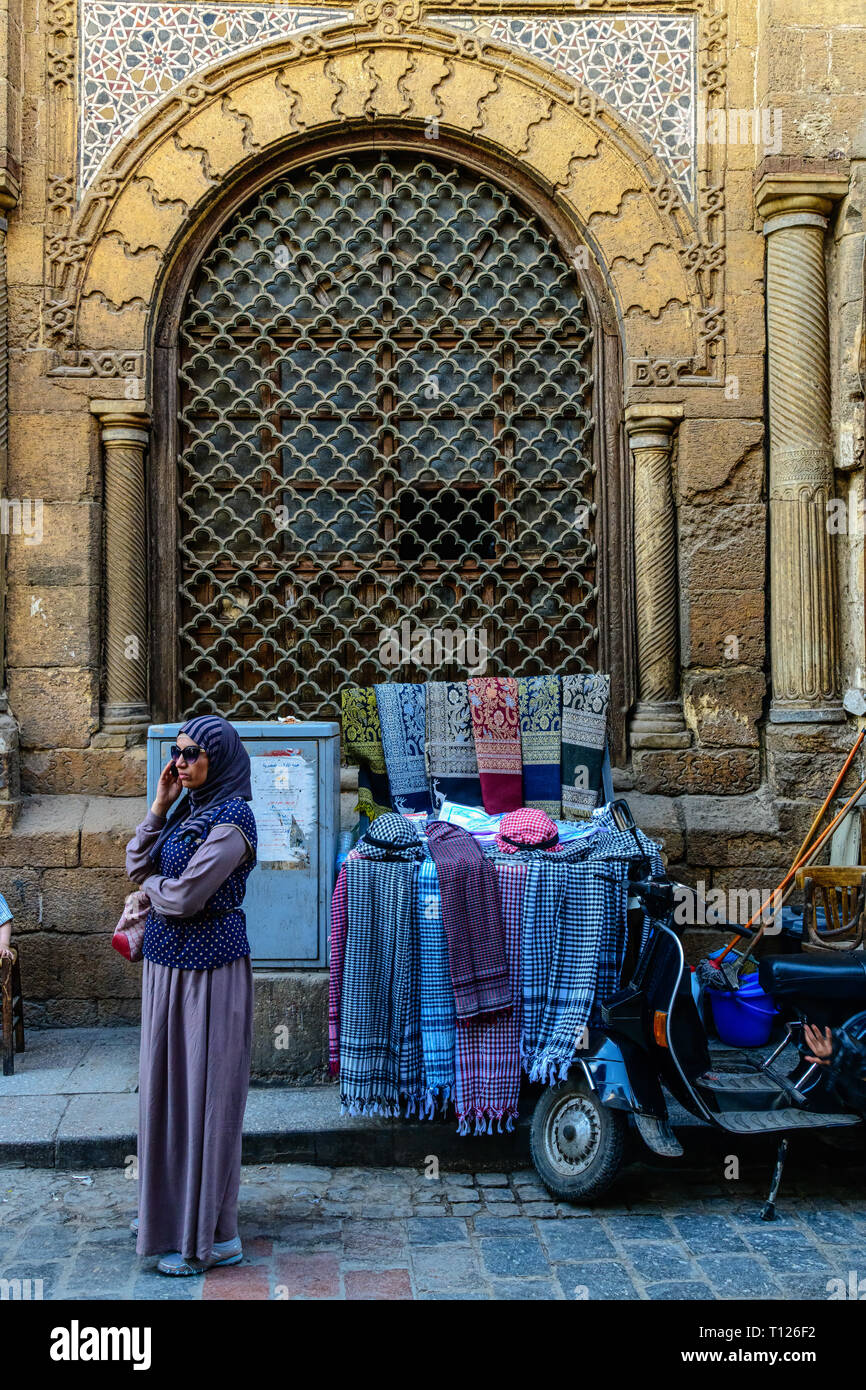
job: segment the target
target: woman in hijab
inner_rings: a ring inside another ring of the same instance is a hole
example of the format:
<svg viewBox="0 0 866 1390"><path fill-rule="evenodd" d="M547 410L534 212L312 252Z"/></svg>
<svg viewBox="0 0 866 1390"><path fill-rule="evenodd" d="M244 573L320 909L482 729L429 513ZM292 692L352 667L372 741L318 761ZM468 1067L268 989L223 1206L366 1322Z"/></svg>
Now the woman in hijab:
<svg viewBox="0 0 866 1390"><path fill-rule="evenodd" d="M252 1032L252 978L243 902L247 877L256 863L257 832L251 801L250 760L235 729L220 717L206 716L185 722L159 779L152 807L127 846L126 871L148 896L152 906L145 923L139 1101L139 1216L133 1223L139 1255L159 1254L158 1270L167 1275L194 1275L220 1264L236 1264L243 1258L237 1223L243 1117L248 1089Z"/></svg>

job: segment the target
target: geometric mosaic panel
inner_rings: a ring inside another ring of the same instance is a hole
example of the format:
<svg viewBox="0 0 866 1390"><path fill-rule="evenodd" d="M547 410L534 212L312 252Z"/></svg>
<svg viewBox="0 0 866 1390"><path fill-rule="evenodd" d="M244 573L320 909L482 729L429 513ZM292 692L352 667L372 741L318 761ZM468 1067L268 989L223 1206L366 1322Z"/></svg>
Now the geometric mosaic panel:
<svg viewBox="0 0 866 1390"><path fill-rule="evenodd" d="M348 17L351 11L343 8L323 9L276 5L211 5L199 3L131 3L127 0L81 0L79 187L82 193L113 146L126 134L133 123L173 88L209 64L261 44Z"/></svg>
<svg viewBox="0 0 866 1390"><path fill-rule="evenodd" d="M323 160L256 193L225 225L200 263L185 304L179 335L180 706L244 718L286 713L336 718L344 682L466 678L449 642L401 654L396 665L382 648L383 633L485 632L489 675L585 671L598 663L597 559L593 522L594 499L592 333L576 272L530 208L486 179L443 158L372 151Z"/></svg>
<svg viewBox="0 0 866 1390"><path fill-rule="evenodd" d="M484 15L429 11L427 17L520 49L578 80L617 111L640 132L670 170L674 183L687 203L695 201L696 16L628 14L576 17L533 15Z"/></svg>

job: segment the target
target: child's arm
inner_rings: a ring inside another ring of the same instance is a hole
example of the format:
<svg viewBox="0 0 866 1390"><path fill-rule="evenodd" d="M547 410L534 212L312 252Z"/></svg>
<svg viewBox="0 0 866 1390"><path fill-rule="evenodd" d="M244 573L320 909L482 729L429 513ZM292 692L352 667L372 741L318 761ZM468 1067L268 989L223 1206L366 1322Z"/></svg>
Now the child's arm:
<svg viewBox="0 0 866 1390"><path fill-rule="evenodd" d="M0 924L0 959L7 957L11 957L12 953L11 948L11 918Z"/></svg>

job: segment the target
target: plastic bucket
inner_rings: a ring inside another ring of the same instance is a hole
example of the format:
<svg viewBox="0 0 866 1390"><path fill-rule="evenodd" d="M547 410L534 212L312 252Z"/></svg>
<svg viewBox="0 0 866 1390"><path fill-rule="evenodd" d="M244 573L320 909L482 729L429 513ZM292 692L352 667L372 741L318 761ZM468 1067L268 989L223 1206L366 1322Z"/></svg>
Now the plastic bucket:
<svg viewBox="0 0 866 1390"><path fill-rule="evenodd" d="M736 992L708 990L716 1029L722 1041L733 1046L751 1047L763 1045L769 1040L774 1016L778 1011L771 998L760 987L755 979L754 985L748 981Z"/></svg>

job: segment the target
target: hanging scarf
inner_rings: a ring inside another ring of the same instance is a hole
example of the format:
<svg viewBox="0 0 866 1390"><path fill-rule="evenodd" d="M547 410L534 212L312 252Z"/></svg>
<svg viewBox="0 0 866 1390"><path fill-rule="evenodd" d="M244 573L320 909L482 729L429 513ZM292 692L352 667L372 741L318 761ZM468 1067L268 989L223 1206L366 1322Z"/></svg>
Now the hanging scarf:
<svg viewBox="0 0 866 1390"><path fill-rule="evenodd" d="M523 805L545 811L550 817L557 818L561 815L561 697L560 678L555 675L522 677L518 681L518 695L523 772Z"/></svg>
<svg viewBox="0 0 866 1390"><path fill-rule="evenodd" d="M562 677L562 813L564 818L573 820L587 817L597 805L602 779L602 766L606 735L610 682L609 675L584 674Z"/></svg>
<svg viewBox="0 0 866 1390"><path fill-rule="evenodd" d="M618 989L626 944L629 864L638 854L632 835L617 829L607 808L596 812L597 834L568 846L558 855L535 851L528 862L522 943L522 987L523 1021L521 1055L529 1080L553 1084L566 1078L587 1024L599 1018L599 1010ZM663 871L659 848L638 831L640 845L656 874ZM530 857L518 854L519 861Z"/></svg>
<svg viewBox="0 0 866 1390"><path fill-rule="evenodd" d="M517 682L514 678L473 677L467 681L474 738L482 791L484 809L491 814L517 809L523 804L523 789Z"/></svg>
<svg viewBox="0 0 866 1390"><path fill-rule="evenodd" d="M350 763L358 766L358 800L355 810L367 816L371 821L391 808L390 797L379 715L374 687L347 686L341 693L343 748Z"/></svg>
<svg viewBox="0 0 866 1390"><path fill-rule="evenodd" d="M431 810L425 763L425 721L426 689L425 684L385 683L374 687L381 726L391 803L395 810L407 813Z"/></svg>
<svg viewBox="0 0 866 1390"><path fill-rule="evenodd" d="M509 968L509 984L516 1005L511 1011L492 1018L456 1021L456 1102L459 1134L492 1133L495 1121L498 1132L512 1130L517 1117L520 1081L520 1041L522 1010L520 1006L521 948L522 915L527 871L525 865L512 862L496 866Z"/></svg>
<svg viewBox="0 0 866 1390"><path fill-rule="evenodd" d="M187 721L177 733L186 735L208 755L208 769L206 781L201 787L186 791L172 807L165 825L150 852L151 861L159 868L163 843L177 831L182 836L203 836L209 824L206 812L232 799L252 800L250 758L235 727L220 716L201 716Z"/></svg>
<svg viewBox="0 0 866 1390"><path fill-rule="evenodd" d="M407 1102L407 1113L414 1113L421 1099L420 1031L417 1044L410 998L418 996L417 951L411 939L414 881L425 850L412 824L397 814L380 816L356 847L359 856L345 862L348 917L340 993L339 1064L341 1083L341 1106L343 1113L399 1115L401 1097Z"/></svg>
<svg viewBox="0 0 866 1390"><path fill-rule="evenodd" d="M434 822L427 830L427 844L436 865L442 897L442 917L447 938L456 1014L460 1020L510 1008L512 1002L497 879L494 869L469 833L447 822Z"/></svg>
<svg viewBox="0 0 866 1390"><path fill-rule="evenodd" d="M424 1092L421 1113L424 1118L431 1118L439 1108L444 1110L454 1098L455 1072L455 1008L448 956L448 947L442 917L441 896L435 861L429 856L419 865L414 898L420 959L420 1030L423 1062Z"/></svg>
<svg viewBox="0 0 866 1390"><path fill-rule="evenodd" d="M348 922L348 901L346 879L346 860L341 868L332 895L330 922L329 951L329 1068L331 1075L336 1076L339 1072L340 1042L340 1012L343 968ZM350 857L355 857L355 851L350 851Z"/></svg>
<svg viewBox="0 0 866 1390"><path fill-rule="evenodd" d="M437 811L445 799L464 805L482 807L483 803L473 734L469 699L466 682L430 682L427 686L426 725L427 768L433 804Z"/></svg>

